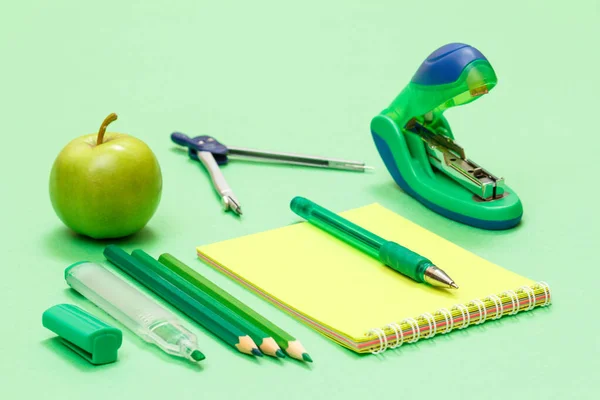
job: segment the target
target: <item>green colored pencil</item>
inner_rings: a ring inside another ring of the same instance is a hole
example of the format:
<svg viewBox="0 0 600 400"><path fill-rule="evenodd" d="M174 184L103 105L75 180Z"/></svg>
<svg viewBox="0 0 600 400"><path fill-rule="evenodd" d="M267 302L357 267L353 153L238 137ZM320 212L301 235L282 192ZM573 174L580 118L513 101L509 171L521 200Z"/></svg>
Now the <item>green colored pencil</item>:
<svg viewBox="0 0 600 400"><path fill-rule="evenodd" d="M275 340L279 346L285 350L288 355L294 358L305 361L312 362L311 358L299 341L289 334L216 285L188 266L170 254L166 253L160 256L158 260L162 264L194 286L213 297L233 311L242 318L252 324L259 326Z"/></svg>
<svg viewBox="0 0 600 400"><path fill-rule="evenodd" d="M161 277L138 260L117 246L109 244L104 251L105 257L118 268L159 296L193 320L211 332L216 336L242 353L258 356L262 356L262 354L250 336L243 332L236 326L227 321Z"/></svg>
<svg viewBox="0 0 600 400"><path fill-rule="evenodd" d="M242 318L232 310L211 296L189 282L175 271L167 267L142 250L137 249L132 252L132 256L152 271L192 298L241 330L249 335L258 346L263 353L275 357L285 357L277 342L258 326L253 324Z"/></svg>

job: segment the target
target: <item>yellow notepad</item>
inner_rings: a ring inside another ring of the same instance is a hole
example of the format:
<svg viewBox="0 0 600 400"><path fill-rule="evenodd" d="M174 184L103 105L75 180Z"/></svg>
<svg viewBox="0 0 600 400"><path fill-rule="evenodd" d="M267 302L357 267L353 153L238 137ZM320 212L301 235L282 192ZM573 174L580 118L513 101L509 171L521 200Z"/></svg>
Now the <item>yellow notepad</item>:
<svg viewBox="0 0 600 400"><path fill-rule="evenodd" d="M461 287L457 290L445 290L414 282L340 240L305 222L197 248L199 257L208 263L333 340L357 352L379 352L399 345L500 317L551 303L548 284L538 283L495 265L411 222L377 204L373 204L339 214L351 221L388 240L394 241L426 257L448 273Z"/></svg>

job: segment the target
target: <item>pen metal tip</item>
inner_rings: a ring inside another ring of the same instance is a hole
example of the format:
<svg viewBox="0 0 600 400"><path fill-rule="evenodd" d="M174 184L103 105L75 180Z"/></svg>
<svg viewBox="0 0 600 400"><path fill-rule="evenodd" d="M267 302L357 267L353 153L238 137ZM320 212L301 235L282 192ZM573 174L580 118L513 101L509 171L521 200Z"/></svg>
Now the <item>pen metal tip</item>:
<svg viewBox="0 0 600 400"><path fill-rule="evenodd" d="M430 284L430 285L445 288L451 288L458 289L458 287L450 277L442 270L438 267L434 265L430 265L425 271L423 277L424 281Z"/></svg>
<svg viewBox="0 0 600 400"><path fill-rule="evenodd" d="M372 170L376 169L374 167L365 165L364 167L363 165L363 170L367 171L368 170Z"/></svg>
<svg viewBox="0 0 600 400"><path fill-rule="evenodd" d="M252 354L259 357L263 357L263 353L257 348L253 348L251 351Z"/></svg>

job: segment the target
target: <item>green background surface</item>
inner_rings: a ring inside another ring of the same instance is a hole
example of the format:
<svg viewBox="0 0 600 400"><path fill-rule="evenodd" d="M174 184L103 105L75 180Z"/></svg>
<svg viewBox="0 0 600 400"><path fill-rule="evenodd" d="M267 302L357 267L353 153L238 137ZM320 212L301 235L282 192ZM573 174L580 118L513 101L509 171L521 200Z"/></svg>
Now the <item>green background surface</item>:
<svg viewBox="0 0 600 400"><path fill-rule="evenodd" d="M170 399L225 398L295 399L346 398L592 398L598 389L599 352L597 298L599 228L597 168L598 137L600 5L598 1L421 2L379 1L279 2L205 2L191 1L6 2L0 13L0 87L2 199L1 216L2 261L0 335L0 398ZM287 205L294 195L302 195L338 211L377 202L477 254L531 278L551 283L555 303L549 308L424 341L379 356L359 357L327 340L196 260L195 246L274 228L297 221ZM300 338L315 360L313 365L267 358L258 360L238 354L194 326L207 359L200 368L167 356L125 330L118 363L94 368L57 342L41 325L42 311L61 302L75 303L111 322L105 314L67 289L63 276L65 266L83 259L102 261L103 244L72 235L55 216L48 197L48 177L53 160L68 140L95 131L106 114L115 111L121 118L110 128L142 138L153 149L161 164L164 181L163 201L145 230L121 243L128 250L141 247L155 256L170 251ZM446 114L458 140L473 159L502 177L521 195L525 211L522 225L508 232L488 232L461 225L434 214L396 187L374 148L368 128L370 120L399 93L424 58L438 47L453 40L473 44L489 58L500 80L489 96ZM203 170L172 147L168 135L174 130L195 134L212 134L228 144L364 160L377 168L369 174L234 162L222 169L246 212L241 220L223 212Z"/></svg>

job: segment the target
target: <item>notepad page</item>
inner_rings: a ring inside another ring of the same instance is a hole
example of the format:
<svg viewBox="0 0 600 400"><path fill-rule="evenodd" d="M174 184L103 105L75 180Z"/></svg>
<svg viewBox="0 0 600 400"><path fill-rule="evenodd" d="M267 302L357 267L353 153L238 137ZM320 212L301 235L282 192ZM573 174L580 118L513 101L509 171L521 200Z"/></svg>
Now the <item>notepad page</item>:
<svg viewBox="0 0 600 400"><path fill-rule="evenodd" d="M428 258L451 276L460 286L460 290L447 290L416 283L338 239L305 222L209 245L198 247L198 252L244 280L313 320L357 342L364 340L367 330L428 312L481 298L525 285L533 285L533 281L498 266L444 239L377 204L374 204L344 212L340 215L386 239L394 241Z"/></svg>

